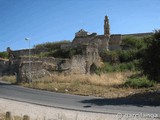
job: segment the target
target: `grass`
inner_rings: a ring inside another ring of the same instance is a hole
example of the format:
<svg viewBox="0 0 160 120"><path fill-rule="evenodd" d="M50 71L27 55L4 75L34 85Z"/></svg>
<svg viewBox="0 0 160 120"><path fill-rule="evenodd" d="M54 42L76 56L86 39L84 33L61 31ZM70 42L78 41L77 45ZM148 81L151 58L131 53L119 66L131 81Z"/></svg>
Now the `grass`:
<svg viewBox="0 0 160 120"><path fill-rule="evenodd" d="M0 80L8 82L12 84L16 83L16 76L15 75L11 75L9 76L4 76L0 77Z"/></svg>
<svg viewBox="0 0 160 120"><path fill-rule="evenodd" d="M156 83L153 81L147 79L147 77L142 77L138 78L130 78L126 81L124 85L128 87L139 88L144 88L153 87Z"/></svg>
<svg viewBox="0 0 160 120"><path fill-rule="evenodd" d="M4 113L0 113L0 120L5 120L5 114Z"/></svg>
<svg viewBox="0 0 160 120"><path fill-rule="evenodd" d="M96 72L98 74L112 72L124 72L131 71L136 72L137 71L137 67L139 62L138 60L134 60L134 61L123 63L112 64L107 62L106 61L103 65L103 67L97 69Z"/></svg>
<svg viewBox="0 0 160 120"><path fill-rule="evenodd" d="M111 72L107 73L104 73L100 75L95 74L91 75L67 75L67 76L60 74L62 75L52 75L43 77L41 78L35 79L34 78L32 83L20 83L21 86L44 90L57 92L71 94L81 95L88 96L88 95L93 96L103 97L112 98L125 97L131 94L132 94L140 93L152 90L150 91L155 91L159 89L160 88L159 84L152 83L151 81L147 80L143 77L137 76L137 73L129 72ZM13 76L5 76L4 75L3 80L15 83L15 77Z"/></svg>
<svg viewBox="0 0 160 120"><path fill-rule="evenodd" d="M33 119L36 120L69 120L70 118L64 113L59 113L55 115L54 118L47 119L46 117L48 116L43 116L43 118L37 118L39 117ZM31 116L25 115L22 117L22 115L16 116L18 115L14 116L16 115L11 115L11 120L12 120L29 120L25 118L27 117L28 119L28 117L32 120L33 118L29 117ZM4 113L0 113L0 120L10 120L8 117L6 119L7 114L6 116L7 112L6 114ZM72 115L72 120L78 120L79 117L77 113L74 118ZM98 119L94 119L97 120L102 120L102 118L96 118Z"/></svg>
<svg viewBox="0 0 160 120"><path fill-rule="evenodd" d="M110 73L109 71L109 73L98 75L95 74L91 75L67 75L69 76L61 75L56 75L46 76L42 78L36 79L34 79L32 83L23 83L20 85L27 87L44 90L58 92L63 93L81 95L88 96L94 96L110 98L114 98L125 97L132 94L141 93L148 91L155 91L159 89L159 84L155 85L150 84L150 81L146 80L143 78L138 81L135 81L135 85L137 82L137 86L139 87L132 86L129 84L128 79L129 78L134 74L138 74L137 73L129 72L116 72Z"/></svg>
<svg viewBox="0 0 160 120"><path fill-rule="evenodd" d="M0 113L0 120L9 120L7 119L6 118L6 114L4 113ZM23 120L23 118L19 116L15 115L17 116L12 116L12 120Z"/></svg>
<svg viewBox="0 0 160 120"><path fill-rule="evenodd" d="M119 87L120 86L124 84L128 76L129 76L133 73L127 72L119 72L115 73L110 73L98 75L95 74L91 75L71 75L67 76L63 75L56 75L48 76L38 79L34 79L32 83L24 83L20 84L26 87L30 87L31 88L44 90L51 91L66 93L82 95L88 95L106 97L104 96L111 97L119 97L124 95L123 93L127 93L125 92L125 88ZM117 90L123 94L118 93L117 95Z"/></svg>

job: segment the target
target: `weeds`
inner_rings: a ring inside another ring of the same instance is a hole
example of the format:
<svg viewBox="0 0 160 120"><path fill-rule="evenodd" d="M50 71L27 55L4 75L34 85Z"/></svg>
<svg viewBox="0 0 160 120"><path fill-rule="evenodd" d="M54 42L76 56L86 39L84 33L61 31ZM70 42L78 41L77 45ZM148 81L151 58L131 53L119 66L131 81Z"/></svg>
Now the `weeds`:
<svg viewBox="0 0 160 120"><path fill-rule="evenodd" d="M128 87L139 88L146 88L151 87L155 85L155 82L152 81L147 79L147 77L143 76L144 77L140 77L136 78L137 77L133 78L135 77L130 78L126 81L124 85Z"/></svg>
<svg viewBox="0 0 160 120"><path fill-rule="evenodd" d="M1 80L4 81L8 82L13 84L16 83L16 76L14 75L10 76L4 76L0 77Z"/></svg>
<svg viewBox="0 0 160 120"><path fill-rule="evenodd" d="M98 75L95 74L91 75L67 75L69 76L61 75L56 75L48 76L41 78L37 80L33 80L33 82L29 84L28 83L24 83L21 85L28 87L45 90L59 92L75 94L82 95L87 95L100 96L104 96L108 93L108 89L124 84L127 77L131 75L133 73L126 73L120 72L118 73L110 73Z"/></svg>

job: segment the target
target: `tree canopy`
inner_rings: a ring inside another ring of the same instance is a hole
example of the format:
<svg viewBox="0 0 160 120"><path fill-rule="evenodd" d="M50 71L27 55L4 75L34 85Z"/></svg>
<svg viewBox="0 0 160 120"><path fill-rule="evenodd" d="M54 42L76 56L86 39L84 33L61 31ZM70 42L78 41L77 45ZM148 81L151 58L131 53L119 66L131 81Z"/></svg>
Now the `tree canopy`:
<svg viewBox="0 0 160 120"><path fill-rule="evenodd" d="M153 36L153 37L150 38L147 42L147 46L145 50L144 55L142 59L142 61L140 65L142 70L144 74L148 76L148 78L155 81L160 82L160 30L155 30L155 32Z"/></svg>

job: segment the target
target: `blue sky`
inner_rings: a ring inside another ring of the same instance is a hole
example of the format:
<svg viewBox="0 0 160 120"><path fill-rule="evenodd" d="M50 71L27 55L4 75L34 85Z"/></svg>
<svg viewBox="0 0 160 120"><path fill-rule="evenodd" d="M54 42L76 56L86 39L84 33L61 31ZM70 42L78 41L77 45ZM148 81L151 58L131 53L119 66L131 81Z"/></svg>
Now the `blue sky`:
<svg viewBox="0 0 160 120"><path fill-rule="evenodd" d="M12 50L23 49L28 48L28 42L24 40L26 37L30 38L32 48L36 44L48 42L58 41L65 40L73 40L75 33L82 28L90 32L96 32L99 34L103 34L104 15L108 15L109 17L111 30L111 34L123 34L132 33L147 32L151 32L155 29L160 29L160 0L0 0L0 51L5 51L7 47L11 47Z"/></svg>

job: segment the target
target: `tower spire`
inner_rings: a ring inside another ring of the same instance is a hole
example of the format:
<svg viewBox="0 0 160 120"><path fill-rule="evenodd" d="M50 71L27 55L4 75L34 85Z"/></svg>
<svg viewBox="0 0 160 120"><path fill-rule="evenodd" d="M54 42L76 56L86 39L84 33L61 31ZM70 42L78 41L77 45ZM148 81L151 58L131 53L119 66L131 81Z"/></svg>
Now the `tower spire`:
<svg viewBox="0 0 160 120"><path fill-rule="evenodd" d="M110 28L108 16L105 16L104 25L104 35L109 36L110 36Z"/></svg>

